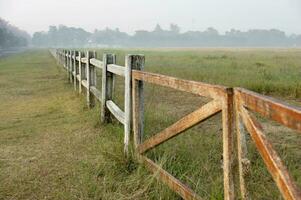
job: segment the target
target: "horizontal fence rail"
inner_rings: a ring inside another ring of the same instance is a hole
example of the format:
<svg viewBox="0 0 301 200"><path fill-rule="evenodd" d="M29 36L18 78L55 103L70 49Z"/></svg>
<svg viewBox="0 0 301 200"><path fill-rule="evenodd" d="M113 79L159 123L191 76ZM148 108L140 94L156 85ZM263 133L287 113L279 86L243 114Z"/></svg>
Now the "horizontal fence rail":
<svg viewBox="0 0 301 200"><path fill-rule="evenodd" d="M157 174L157 178L166 184L171 189L185 199L201 199L196 193L143 154L148 151L177 136L192 127L210 118L218 113L222 113L223 165L224 199L231 200L240 198L249 200L248 190L246 186L243 172L246 165L250 163L247 157L246 136L243 127L249 132L252 139L266 166L282 195L286 199L301 199L300 189L295 183L275 150L266 137L260 124L250 112L252 111L301 133L301 109L287 105L284 103L242 88L233 88L182 79L143 71L145 60L144 55L128 55L125 59L125 66L116 65L116 56L112 54L104 54L102 60L98 60L95 52L86 51L86 52L58 49L49 51L56 58L58 63L66 69L68 80L74 84L74 89L82 93L83 87L86 91L87 107L93 107L97 99L101 104L101 123L110 123L113 116L124 126L124 151L127 156L129 147L131 126L133 130L133 143L138 157L152 173ZM206 97L213 98L210 102L197 109L155 135L143 141L144 119L144 86L145 82L175 89ZM113 100L114 84L116 76L124 77L124 112ZM97 83L96 68L101 69L102 79L102 90L97 90ZM240 194L235 194L234 179L235 174L239 176L239 188ZM238 160L238 172L234 170L234 160Z"/></svg>

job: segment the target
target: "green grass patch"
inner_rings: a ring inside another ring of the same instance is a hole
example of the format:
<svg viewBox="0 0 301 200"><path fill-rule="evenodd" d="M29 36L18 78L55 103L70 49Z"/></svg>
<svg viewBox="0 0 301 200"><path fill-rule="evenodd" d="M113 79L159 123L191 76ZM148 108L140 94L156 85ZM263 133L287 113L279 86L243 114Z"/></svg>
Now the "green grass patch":
<svg viewBox="0 0 301 200"><path fill-rule="evenodd" d="M99 123L99 105L90 110L86 108L85 95L79 95L69 83L62 67L57 65L47 50L31 51L1 59L0 64L0 193L0 199L181 199L161 183L133 158L133 150L127 160L123 155L123 127L115 121L111 124L103 125ZM99 56L104 52L116 53L118 64L124 65L124 55L128 53L143 53L146 57L145 71L157 72L182 78L224 85L244 87L258 92L275 96L289 101L300 106L300 81L301 51L297 49L292 50L236 49L138 50L118 50L106 49L97 51ZM217 115L209 120L187 131L181 135L148 152L147 155L189 186L205 199L223 199L221 115ZM145 138L149 137L211 100L171 89L145 84ZM263 124L267 134L299 186L301 185L300 147L301 135L267 120L259 118ZM279 199L280 195L271 177L268 173L250 138L248 136L249 157L251 161L251 166L247 181L248 188L253 199ZM120 106L123 106L123 79L118 77L114 98ZM101 77L98 73L98 88L101 88Z"/></svg>

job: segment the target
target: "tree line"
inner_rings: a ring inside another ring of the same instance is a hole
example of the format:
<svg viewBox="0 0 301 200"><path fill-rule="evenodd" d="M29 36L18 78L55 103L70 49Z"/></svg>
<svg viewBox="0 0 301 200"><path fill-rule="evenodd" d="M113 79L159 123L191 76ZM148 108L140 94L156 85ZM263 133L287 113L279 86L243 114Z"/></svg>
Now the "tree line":
<svg viewBox="0 0 301 200"><path fill-rule="evenodd" d="M26 32L14 26L9 24L8 22L3 19L0 18L0 49L4 49L14 47L23 47L27 46L30 42L31 40L31 36Z"/></svg>
<svg viewBox="0 0 301 200"><path fill-rule="evenodd" d="M37 32L33 34L32 44L36 46L49 47L72 47L91 46L114 47L301 47L301 35L292 34L287 36L285 32L275 29L266 30L260 29L254 29L246 31L242 31L234 29L221 34L215 29L211 27L203 31L189 31L181 33L179 25L171 24L168 30L163 30L159 24L152 31L142 30L135 31L135 34L131 35L125 32L121 32L118 28L114 29L108 28L101 30L96 30L93 32L88 32L81 28L68 27L63 25L55 26L50 26L48 32Z"/></svg>
<svg viewBox="0 0 301 200"><path fill-rule="evenodd" d="M121 31L117 28L115 29L107 28L100 30L97 29L92 32L89 32L81 28L69 27L64 25L54 26L49 26L48 31L35 32L32 37L26 32L10 24L6 21L0 18L0 48L19 47L31 45L37 47L301 47L301 35L294 34L288 35L283 31L275 29L266 30L262 29L252 29L247 31L243 31L232 29L222 34L218 32L215 28L210 27L202 31L190 31L182 32L179 26L171 23L169 29L163 29L158 23L152 31L142 30L138 30L132 35Z"/></svg>

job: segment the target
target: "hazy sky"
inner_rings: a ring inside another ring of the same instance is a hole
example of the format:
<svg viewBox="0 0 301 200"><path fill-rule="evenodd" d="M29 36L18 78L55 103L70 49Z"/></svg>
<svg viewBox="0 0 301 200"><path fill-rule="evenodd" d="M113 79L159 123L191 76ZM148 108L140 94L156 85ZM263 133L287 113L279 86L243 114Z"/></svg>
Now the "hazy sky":
<svg viewBox="0 0 301 200"><path fill-rule="evenodd" d="M36 31L47 30L49 25L56 25L63 24L69 26L81 27L89 31L96 29L102 29L108 26L114 28L119 27L121 31L125 31L131 33L138 29L152 30L157 23L161 24L163 28L168 28L170 23L175 23L179 25L182 31L193 30L203 30L211 26L223 32L232 28L243 30L254 28L265 29L275 28L283 30L289 33L296 33L301 34L301 0L0 0L0 16L15 25L31 33Z"/></svg>

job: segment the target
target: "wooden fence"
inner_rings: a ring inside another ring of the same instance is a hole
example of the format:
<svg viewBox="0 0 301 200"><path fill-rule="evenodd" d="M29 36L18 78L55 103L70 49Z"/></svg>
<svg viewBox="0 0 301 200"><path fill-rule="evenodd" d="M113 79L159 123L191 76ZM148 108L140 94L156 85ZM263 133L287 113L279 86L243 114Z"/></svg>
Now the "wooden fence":
<svg viewBox="0 0 301 200"><path fill-rule="evenodd" d="M82 86L86 88L87 104L90 108L95 104L93 96L101 102L101 121L108 124L112 115L124 125L124 150L127 154L130 140L131 126L133 127L133 142L139 158L152 173L157 173L160 180L185 199L201 199L197 194L143 154L199 123L218 113L222 112L223 142L223 153L224 199L230 200L239 198L244 199L249 199L243 173L247 157L244 125L251 136L266 166L282 195L286 199L301 200L301 192L292 179L284 165L269 141L265 136L260 125L249 111L253 111L295 130L301 134L301 109L290 106L271 98L240 88L231 88L199 82L179 79L177 78L143 71L144 65L144 55L128 55L125 59L125 67L116 65L116 56L112 54L103 54L103 61L96 59L96 53L88 51L84 54L79 51L75 51L58 49L50 51L57 60L66 69L68 78L74 85L74 89L82 93ZM143 141L144 119L144 101L143 86L144 82L164 86L198 95L213 98L209 102L145 141ZM125 77L124 82L125 96L124 101L124 111L113 102L112 97L116 75ZM102 88L100 92L96 87L96 68L102 69ZM234 173L239 175L239 180L240 195L234 193ZM239 171L235 172L233 166L235 160L238 160Z"/></svg>

